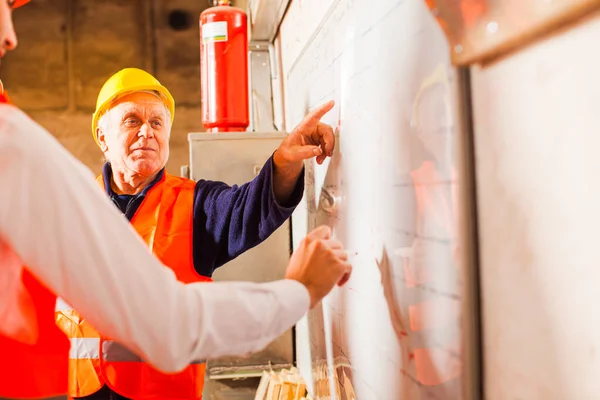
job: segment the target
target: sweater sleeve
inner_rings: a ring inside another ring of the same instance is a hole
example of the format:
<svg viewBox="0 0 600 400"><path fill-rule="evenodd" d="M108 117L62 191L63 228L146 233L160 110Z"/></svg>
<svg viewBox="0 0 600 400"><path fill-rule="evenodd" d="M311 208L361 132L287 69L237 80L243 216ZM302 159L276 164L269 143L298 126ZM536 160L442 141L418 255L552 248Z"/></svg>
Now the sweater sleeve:
<svg viewBox="0 0 600 400"><path fill-rule="evenodd" d="M270 157L258 175L251 181L240 186L230 186L222 182L201 180L197 183L194 210L194 248L193 252L195 268L200 275L211 276L214 270L265 240L288 219L302 198L304 187L304 171L303 171L287 204L279 204L275 198L273 187L273 177L274 167L273 158Z"/></svg>

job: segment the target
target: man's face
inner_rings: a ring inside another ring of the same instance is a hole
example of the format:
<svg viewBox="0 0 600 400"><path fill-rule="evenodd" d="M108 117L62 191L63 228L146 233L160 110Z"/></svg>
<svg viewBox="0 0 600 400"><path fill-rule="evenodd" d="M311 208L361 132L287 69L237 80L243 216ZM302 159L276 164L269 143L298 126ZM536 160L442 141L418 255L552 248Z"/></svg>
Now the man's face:
<svg viewBox="0 0 600 400"><path fill-rule="evenodd" d="M165 166L169 156L169 141L171 126L167 109L161 99L150 93L139 92L127 95L117 100L101 119L97 131L97 135L100 146L106 158L111 164L113 171L143 177L152 177Z"/></svg>
<svg viewBox="0 0 600 400"><path fill-rule="evenodd" d="M12 16L12 12L11 5L13 2L13 0L0 0L0 59L5 55L7 51L15 49L17 45L17 39L16 34L13 27Z"/></svg>

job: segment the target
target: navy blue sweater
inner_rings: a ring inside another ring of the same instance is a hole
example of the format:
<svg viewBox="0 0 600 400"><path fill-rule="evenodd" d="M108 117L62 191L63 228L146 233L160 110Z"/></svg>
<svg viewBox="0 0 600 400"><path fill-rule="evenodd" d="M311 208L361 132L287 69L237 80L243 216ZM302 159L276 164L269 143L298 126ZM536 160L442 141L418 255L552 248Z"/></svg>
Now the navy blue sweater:
<svg viewBox="0 0 600 400"><path fill-rule="evenodd" d="M303 196L304 184L304 171L303 171L287 204L278 204L274 196L273 185L274 162L271 156L258 175L251 181L240 186L230 186L222 182L201 180L196 183L193 219L193 258L196 271L202 275L210 277L214 270L265 240L289 218ZM131 220L148 192L163 176L164 169L160 171L156 178L138 195L116 195L110 185L112 174L111 166L107 163L103 168L103 174L106 192L116 206Z"/></svg>

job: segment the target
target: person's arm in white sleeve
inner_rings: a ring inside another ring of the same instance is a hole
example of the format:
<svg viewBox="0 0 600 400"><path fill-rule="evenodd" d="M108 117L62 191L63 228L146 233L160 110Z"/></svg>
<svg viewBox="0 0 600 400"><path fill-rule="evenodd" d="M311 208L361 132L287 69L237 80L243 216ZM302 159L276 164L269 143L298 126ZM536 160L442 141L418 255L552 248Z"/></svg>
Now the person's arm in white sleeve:
<svg viewBox="0 0 600 400"><path fill-rule="evenodd" d="M173 272L156 259L130 225L100 190L89 170L73 157L47 132L23 113L12 106L0 105L0 239L8 243L26 264L28 269L53 291L85 316L102 333L122 343L160 369L167 371L182 370L190 361L228 355L239 355L260 350L299 320L309 309L310 297L307 288L296 280L283 280L264 284L246 283L200 283L185 285L177 281Z"/></svg>

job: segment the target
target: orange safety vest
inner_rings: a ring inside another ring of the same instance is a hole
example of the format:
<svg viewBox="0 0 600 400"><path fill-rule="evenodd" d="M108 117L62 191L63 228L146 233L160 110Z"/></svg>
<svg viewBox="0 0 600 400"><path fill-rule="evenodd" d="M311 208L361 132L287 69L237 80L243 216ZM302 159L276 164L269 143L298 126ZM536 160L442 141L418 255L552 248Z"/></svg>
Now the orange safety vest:
<svg viewBox="0 0 600 400"><path fill-rule="evenodd" d="M57 297L24 268L20 259L8 244L0 242L3 256L0 260L0 284L2 300L5 304L4 311L0 317L0 397L17 398L45 398L64 394L67 390L67 357L69 346L68 340L56 326L52 317ZM0 94L0 103L9 103L8 99L4 94Z"/></svg>
<svg viewBox="0 0 600 400"><path fill-rule="evenodd" d="M200 362L189 365L185 370L176 374L165 374L155 369L122 345L99 334L85 319L64 302L58 301L56 311L56 322L71 340L71 350L69 358L69 396L74 397L83 397L93 394L106 385L122 396L137 399L201 399L204 384L205 364ZM166 174L149 191L132 219L131 223L158 258L173 270L180 281L187 283L202 281L209 282L213 280L198 274L194 268L192 252L193 210L195 181ZM103 186L103 180L101 176L96 179Z"/></svg>

